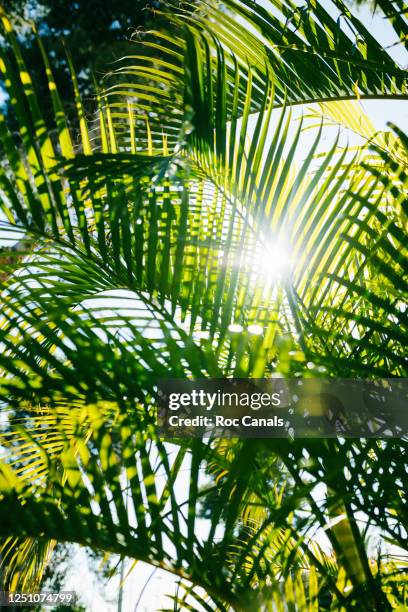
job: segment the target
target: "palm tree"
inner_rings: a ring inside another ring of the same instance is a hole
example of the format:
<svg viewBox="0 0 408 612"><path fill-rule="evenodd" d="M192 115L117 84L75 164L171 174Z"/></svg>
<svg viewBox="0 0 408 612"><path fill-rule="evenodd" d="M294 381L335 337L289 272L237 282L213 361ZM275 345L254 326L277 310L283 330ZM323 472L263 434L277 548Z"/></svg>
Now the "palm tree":
<svg viewBox="0 0 408 612"><path fill-rule="evenodd" d="M148 32L96 93L98 114L89 117L79 94L74 68L70 65L80 133L79 143L72 136L45 51L39 39L56 124L49 127L7 16L1 15L10 50L0 63L20 133L11 134L3 117L0 135L4 158L0 174L3 249L0 390L4 419L0 468L2 559L5 586L10 590L34 588L57 541L73 542L171 571L178 583L173 609L236 610L385 610L406 605L402 560L381 548L375 560L368 545L371 532L406 551L404 469L407 446L403 439L322 439L162 440L157 431L155 409L158 378L309 376L376 378L402 377L406 371L406 223L407 138L399 128L377 134L362 115L358 99L407 99L406 74L341 0L297 6L288 0L257 4L247 0L228 0L221 6L199 0L193 14L177 4L166 11L172 34ZM402 44L406 38L403 9L379 2ZM363 144L347 148L339 129L358 130ZM330 150L324 150L323 136L326 124L340 126ZM312 104L313 119L293 120L294 106ZM319 530L327 536L332 552L324 552L313 535ZM310 148L302 154L303 126L313 129Z"/></svg>

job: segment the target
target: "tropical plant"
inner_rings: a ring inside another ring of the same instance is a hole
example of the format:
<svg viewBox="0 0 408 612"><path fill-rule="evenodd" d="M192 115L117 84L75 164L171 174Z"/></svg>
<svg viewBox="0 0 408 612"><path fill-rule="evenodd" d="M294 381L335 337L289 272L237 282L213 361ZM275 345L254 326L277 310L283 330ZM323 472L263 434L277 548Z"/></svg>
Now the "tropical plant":
<svg viewBox="0 0 408 612"><path fill-rule="evenodd" d="M25 62L36 85L36 91L40 99L47 96L48 87L41 59L41 52L37 43L35 28L32 27L35 20L44 45L47 47L52 62L54 77L58 85L58 91L69 119L71 128L76 129L76 119L75 108L72 104L72 87L64 47L69 47L76 70L79 90L83 96L87 98L87 109L90 113L94 109L92 93L92 73L100 75L110 70L117 59L132 52L131 37L155 25L156 29L160 25L160 21L144 0L117 0L113 3L102 4L99 0L39 0L35 2L31 0L3 0L2 5L17 35L24 54ZM51 105L46 104L42 109L42 113L47 122L53 123L53 111ZM8 48L4 40L0 37L0 46L4 47L3 52ZM7 118L15 129L11 112ZM157 7L161 4L156 2L151 5ZM5 99L7 110L9 105Z"/></svg>
<svg viewBox="0 0 408 612"><path fill-rule="evenodd" d="M288 0L259 3L227 0L223 6L199 1L194 15L177 5L167 10L172 36L163 31L147 34L133 55L120 61L114 81L96 89L97 115L89 117L81 99L72 62L71 73L81 141L75 142L56 86L50 62L39 39L56 125L47 126L34 85L5 13L1 17L11 51L0 62L20 134L9 134L3 117L0 136L4 154L0 177L3 247L0 390L4 421L0 469L2 564L7 589L29 589L38 583L56 541L72 542L147 563L175 574L174 609L233 610L385 610L408 605L403 560L382 548L374 555L368 544L372 534L406 551L405 439L328 439L164 440L157 434L155 407L158 377L209 377L332 376L374 378L406 375L406 224L407 139L399 128L378 134L361 114L359 98L407 99L406 74L340 0L296 6ZM327 151L321 138L328 124L360 132L362 145L347 147L339 134ZM402 43L407 37L402 14L390 21ZM314 535L318 529L327 536L331 552L324 552ZM293 118L295 106L313 104L298 122ZM302 139L305 126L314 133L306 153Z"/></svg>

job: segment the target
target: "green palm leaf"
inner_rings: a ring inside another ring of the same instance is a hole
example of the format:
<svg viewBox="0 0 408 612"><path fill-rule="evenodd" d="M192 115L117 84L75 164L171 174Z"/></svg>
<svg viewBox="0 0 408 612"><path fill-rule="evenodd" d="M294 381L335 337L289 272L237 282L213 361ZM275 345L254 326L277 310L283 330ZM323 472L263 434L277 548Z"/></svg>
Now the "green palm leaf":
<svg viewBox="0 0 408 612"><path fill-rule="evenodd" d="M253 610L286 602L293 609L316 609L327 592L336 607L384 610L405 597L397 582L391 597L383 561L375 572L367 559L367 529L374 527L399 546L406 549L403 462L407 444L391 440L317 440L175 441L171 446L158 438L155 422L156 379L174 377L299 375L314 369L315 375L400 376L406 371L406 318L402 305L407 255L404 240L406 169L406 138L398 129L393 140L379 135L371 152L364 145L353 157L336 141L328 152L320 153L323 120L309 153L297 162L302 144L302 122L293 132L289 105L313 101L347 99L356 95L406 97L405 74L342 3L334 3L358 38L355 42L319 3L302 9L287 3L273 3L273 9L256 4L227 2L227 12L201 2L195 15L171 15L180 29L178 38L159 33L142 43L161 52L156 60L140 51L119 67L114 85L97 92L98 111L94 122L88 122L71 67L83 152L75 153L49 63L43 53L57 128L58 144L50 137L21 54L6 17L2 16L14 55L1 63L20 128L21 147L6 129L0 133L6 160L0 176L3 236L20 247L3 251L0 394L7 420L1 440L5 451L0 478L3 554L10 585L35 583L54 540L70 541L142 560L171 572L183 582L174 600L185 608ZM288 272L273 280L261 266L266 252L283 243L292 256ZM312 539L317 528L327 534L335 559L325 555ZM367 516L364 530L354 520L359 510ZM284 473L285 492L276 485ZM211 516L199 518L208 504ZM206 520L205 535L200 535L201 520ZM316 501L319 485L325 493Z"/></svg>

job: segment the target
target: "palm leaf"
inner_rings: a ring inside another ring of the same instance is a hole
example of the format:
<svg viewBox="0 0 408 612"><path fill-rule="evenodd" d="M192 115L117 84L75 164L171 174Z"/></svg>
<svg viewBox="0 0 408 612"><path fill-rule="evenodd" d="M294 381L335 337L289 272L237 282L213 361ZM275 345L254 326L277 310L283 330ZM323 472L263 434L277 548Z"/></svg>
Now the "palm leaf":
<svg viewBox="0 0 408 612"><path fill-rule="evenodd" d="M332 374L401 375L405 366L402 300L406 260L401 219L405 213L401 190L406 181L405 137L397 132L389 152L381 139L372 153L363 148L352 158L336 144L322 156L318 151L323 126L319 127L313 147L295 172L296 151L301 147L301 127L292 134L288 104L353 96L358 85L364 96L405 96L404 74L354 17L337 3L360 38L357 47L319 4L304 10L279 2L273 11L244 3L227 3L241 17L228 28L226 13L203 4L195 16L177 15L178 38L146 39L162 53L157 61L140 53L118 71L127 80L98 93L98 113L91 130L74 81L74 93L81 127L83 155L73 155L50 66L45 59L60 145L51 141L18 47L5 16L4 22L15 56L2 63L22 134L22 151L6 131L1 132L7 159L1 178L3 229L23 235L24 250L8 251L2 283L0 394L8 420L1 440L7 454L2 462L0 511L10 577L17 574L10 559L27 562L26 583L37 578L42 568L33 566L34 541L68 540L142 560L168 570L187 584L181 603L188 609L209 597L218 609L256 609L285 598L293 608L293 587L301 610L328 590L339 605L381 610L390 606L389 592L367 562L365 535L354 522L355 512L365 510L368 528L373 526L406 549L406 534L394 516L406 513L401 457L407 445L396 441L254 440L210 443L199 440L164 444L156 434L155 399L157 377L248 376L303 373L316 365ZM288 275L279 283L253 267L282 234L296 257ZM331 562L312 542L315 529L325 530L337 559ZM198 521L203 505L214 503L205 538L199 537ZM278 459L288 481L285 495L277 489L273 464ZM312 490L320 484L328 492L318 504ZM379 470L382 464L392 468L390 475ZM398 587L391 597L403 598ZM333 522L344 511L346 520Z"/></svg>

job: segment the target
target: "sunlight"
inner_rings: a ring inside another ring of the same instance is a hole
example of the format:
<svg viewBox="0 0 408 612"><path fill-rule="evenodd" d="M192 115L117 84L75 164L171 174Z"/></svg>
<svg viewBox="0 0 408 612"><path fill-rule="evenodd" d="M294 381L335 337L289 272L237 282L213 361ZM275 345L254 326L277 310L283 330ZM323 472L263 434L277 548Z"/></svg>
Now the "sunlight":
<svg viewBox="0 0 408 612"><path fill-rule="evenodd" d="M291 256L287 246L280 243L278 243L270 249L266 251L262 258L261 265L262 274L269 279L273 280L285 277L289 274L291 267Z"/></svg>
<svg viewBox="0 0 408 612"><path fill-rule="evenodd" d="M281 238L268 248L263 250L259 250L251 259L249 263L254 279L257 284L272 284L280 280L288 279L291 274L293 266L293 255L288 245L288 241Z"/></svg>

